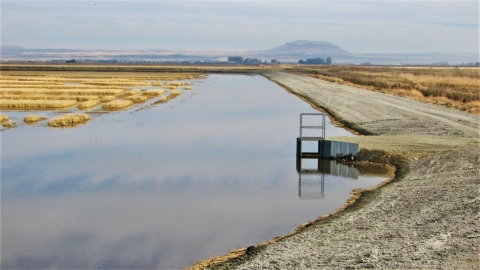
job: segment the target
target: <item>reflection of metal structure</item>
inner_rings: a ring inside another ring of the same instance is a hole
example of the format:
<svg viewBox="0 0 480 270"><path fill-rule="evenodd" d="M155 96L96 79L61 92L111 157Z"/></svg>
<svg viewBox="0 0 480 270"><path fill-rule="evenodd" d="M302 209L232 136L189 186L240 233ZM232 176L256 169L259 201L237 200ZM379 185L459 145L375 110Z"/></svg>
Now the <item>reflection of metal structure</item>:
<svg viewBox="0 0 480 270"><path fill-rule="evenodd" d="M325 175L341 176L347 178L358 179L359 172L356 168L341 164L337 164L335 160L323 160L318 158L305 158L316 162L316 168L302 168L302 161L304 158L298 157L296 167L299 176L298 185L298 196L302 199L324 199L324 187Z"/></svg>

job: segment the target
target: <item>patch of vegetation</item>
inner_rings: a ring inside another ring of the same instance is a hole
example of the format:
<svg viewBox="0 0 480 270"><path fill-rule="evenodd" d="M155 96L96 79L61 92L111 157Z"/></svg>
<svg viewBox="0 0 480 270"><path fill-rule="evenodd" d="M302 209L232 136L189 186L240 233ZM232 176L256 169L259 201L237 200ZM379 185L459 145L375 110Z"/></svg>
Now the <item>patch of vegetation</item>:
<svg viewBox="0 0 480 270"><path fill-rule="evenodd" d="M411 98L422 101L460 109L476 114L480 114L480 69L472 67L460 69L445 67L389 67L367 66L321 66L315 67L312 66L308 67L298 67L294 71L307 74L314 77L332 82L356 86L368 89L382 92Z"/></svg>

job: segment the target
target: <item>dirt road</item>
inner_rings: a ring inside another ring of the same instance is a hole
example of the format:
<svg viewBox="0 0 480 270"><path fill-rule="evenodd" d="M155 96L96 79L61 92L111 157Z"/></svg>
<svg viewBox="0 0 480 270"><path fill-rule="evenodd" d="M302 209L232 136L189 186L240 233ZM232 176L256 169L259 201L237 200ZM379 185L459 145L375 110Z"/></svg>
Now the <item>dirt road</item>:
<svg viewBox="0 0 480 270"><path fill-rule="evenodd" d="M363 192L357 201L343 211L322 218L278 241L232 252L228 261L215 265L209 264L223 259L217 258L196 266L218 269L328 269L361 268L410 269L414 268L479 269L480 220L479 211L480 202L479 189L480 180L479 169L479 117L468 113L367 90L331 83L305 76L281 72L270 72L263 75L316 106L323 109L340 122L364 134L371 134L377 136L361 136L347 139L360 143L361 148L379 150L402 155L408 159L397 165L396 176L393 181L380 188Z"/></svg>
<svg viewBox="0 0 480 270"><path fill-rule="evenodd" d="M422 134L479 137L479 120L478 116L448 108L420 102L400 97L367 90L328 82L306 76L282 72L270 72L263 75L287 88L293 93L305 98L317 107L325 109L337 120L346 122L346 124L377 135L403 135Z"/></svg>

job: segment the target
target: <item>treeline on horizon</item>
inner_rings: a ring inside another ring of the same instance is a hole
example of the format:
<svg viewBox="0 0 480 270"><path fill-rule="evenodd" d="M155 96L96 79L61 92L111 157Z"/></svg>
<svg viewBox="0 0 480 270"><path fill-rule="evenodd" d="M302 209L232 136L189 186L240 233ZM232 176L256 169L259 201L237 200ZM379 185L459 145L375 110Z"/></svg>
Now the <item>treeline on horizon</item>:
<svg viewBox="0 0 480 270"><path fill-rule="evenodd" d="M241 56L229 56L228 58L228 62L238 63L257 64L266 64L270 62L266 61L268 60L262 61L262 59L254 58L244 58ZM279 62L275 59L271 59L270 63L277 63Z"/></svg>
<svg viewBox="0 0 480 270"><path fill-rule="evenodd" d="M317 65L329 65L333 62L332 61L331 57L323 58L318 57L316 58L311 58L304 60L302 59L298 61L298 64Z"/></svg>

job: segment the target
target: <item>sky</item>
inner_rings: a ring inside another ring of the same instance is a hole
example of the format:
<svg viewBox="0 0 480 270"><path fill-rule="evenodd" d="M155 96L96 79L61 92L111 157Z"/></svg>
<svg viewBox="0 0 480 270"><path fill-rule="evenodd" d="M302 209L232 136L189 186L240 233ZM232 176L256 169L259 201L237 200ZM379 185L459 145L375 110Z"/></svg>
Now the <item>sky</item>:
<svg viewBox="0 0 480 270"><path fill-rule="evenodd" d="M104 50L138 50L161 49L180 51L242 51L270 49L294 40L310 40L331 42L352 53L417 53L434 52L457 53L479 53L479 1L285 1L107 1L103 0L91 1L5 1L1 0L1 44L35 48Z"/></svg>

